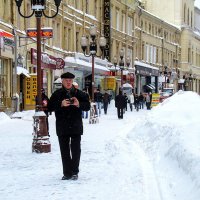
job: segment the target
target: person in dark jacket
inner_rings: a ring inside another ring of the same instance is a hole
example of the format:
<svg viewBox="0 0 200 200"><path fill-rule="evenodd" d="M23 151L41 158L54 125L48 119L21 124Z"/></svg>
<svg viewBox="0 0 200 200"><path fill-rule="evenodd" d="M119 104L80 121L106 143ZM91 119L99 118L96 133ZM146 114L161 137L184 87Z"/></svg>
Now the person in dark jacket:
<svg viewBox="0 0 200 200"><path fill-rule="evenodd" d="M127 105L129 101L128 97L126 93L124 93L125 101L126 99L125 104L125 111L127 111Z"/></svg>
<svg viewBox="0 0 200 200"><path fill-rule="evenodd" d="M140 109L143 109L144 107L144 97L142 93L140 93L139 97L139 101Z"/></svg>
<svg viewBox="0 0 200 200"><path fill-rule="evenodd" d="M135 94L134 97L134 102L136 111L137 110L139 109L139 98L138 94Z"/></svg>
<svg viewBox="0 0 200 200"><path fill-rule="evenodd" d="M126 100L123 94L122 95L122 91L119 91L119 93L115 98L115 106L117 109L118 115L118 119L123 119L123 109L125 108L126 104Z"/></svg>
<svg viewBox="0 0 200 200"><path fill-rule="evenodd" d="M104 114L107 114L107 110L110 97L110 96L107 92L106 90L103 96L103 100L104 110Z"/></svg>
<svg viewBox="0 0 200 200"><path fill-rule="evenodd" d="M103 96L99 89L98 88L94 94L94 101L96 104L98 112L97 110L98 113L97 114L99 117L101 114L101 105L102 107L101 103L102 105L102 100Z"/></svg>
<svg viewBox="0 0 200 200"><path fill-rule="evenodd" d="M90 108L90 103L88 98L83 92L75 88L72 84L75 76L71 73L67 72L61 75L62 84L62 88L55 91L50 98L48 107L50 111L55 111L56 123L56 130L60 147L62 161L63 167L63 175L62 180L75 180L78 178L80 157L81 153L81 148L80 144L81 140L81 136L83 132L82 111L88 111Z"/></svg>

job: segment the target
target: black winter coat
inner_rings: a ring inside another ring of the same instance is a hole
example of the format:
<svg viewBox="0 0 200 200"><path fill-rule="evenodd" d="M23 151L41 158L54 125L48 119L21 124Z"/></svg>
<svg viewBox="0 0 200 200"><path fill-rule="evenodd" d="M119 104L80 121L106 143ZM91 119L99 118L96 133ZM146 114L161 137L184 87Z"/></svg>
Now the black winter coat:
<svg viewBox="0 0 200 200"><path fill-rule="evenodd" d="M94 101L97 102L102 102L103 97L102 93L98 92L95 92L94 95Z"/></svg>
<svg viewBox="0 0 200 200"><path fill-rule="evenodd" d="M82 135L83 133L82 110L83 111L88 111L90 108L90 103L88 98L86 94L85 94L81 91L73 87L70 91L70 95L65 88L62 88L54 92L50 98L48 106L49 111L55 111L56 121L56 131L58 136L65 135ZM64 99L71 98L71 97L75 97L78 99L79 103L79 108L73 105L71 105L68 107L61 107L61 104Z"/></svg>
<svg viewBox="0 0 200 200"><path fill-rule="evenodd" d="M126 106L126 101L125 96L119 94L119 95L116 96L115 101L115 107L118 108L125 108Z"/></svg>

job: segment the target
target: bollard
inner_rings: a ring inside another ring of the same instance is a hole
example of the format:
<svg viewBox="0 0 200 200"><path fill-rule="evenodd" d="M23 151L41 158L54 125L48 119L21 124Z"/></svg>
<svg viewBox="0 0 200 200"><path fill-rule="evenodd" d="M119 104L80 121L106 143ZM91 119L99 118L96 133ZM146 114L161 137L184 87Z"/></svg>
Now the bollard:
<svg viewBox="0 0 200 200"><path fill-rule="evenodd" d="M33 137L32 148L32 152L41 153L46 153L51 152L51 146L48 134L47 126L46 121L46 117L47 117L43 111L36 111L34 116L33 117L34 124L33 125Z"/></svg>

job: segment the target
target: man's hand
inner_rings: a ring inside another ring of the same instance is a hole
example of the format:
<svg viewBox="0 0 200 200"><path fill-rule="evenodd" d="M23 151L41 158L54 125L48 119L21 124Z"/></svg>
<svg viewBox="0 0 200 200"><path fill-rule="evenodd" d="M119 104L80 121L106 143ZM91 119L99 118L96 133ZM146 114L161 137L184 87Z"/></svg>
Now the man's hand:
<svg viewBox="0 0 200 200"><path fill-rule="evenodd" d="M77 98L75 97L70 98L73 100L73 104L71 104L77 107L79 107L79 102Z"/></svg>
<svg viewBox="0 0 200 200"><path fill-rule="evenodd" d="M70 100L68 99L64 99L61 104L61 107L67 107L71 105L70 102Z"/></svg>

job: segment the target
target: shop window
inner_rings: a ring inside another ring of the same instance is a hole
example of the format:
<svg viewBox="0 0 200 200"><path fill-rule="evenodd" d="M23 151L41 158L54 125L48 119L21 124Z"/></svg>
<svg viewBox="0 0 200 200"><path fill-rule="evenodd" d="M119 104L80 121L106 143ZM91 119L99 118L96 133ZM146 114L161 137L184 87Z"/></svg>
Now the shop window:
<svg viewBox="0 0 200 200"><path fill-rule="evenodd" d="M5 65L6 64L5 61L6 60L0 59L0 98L5 98L6 94L7 77L7 73ZM3 101L3 99L0 100ZM1 101L0 103L2 103Z"/></svg>

